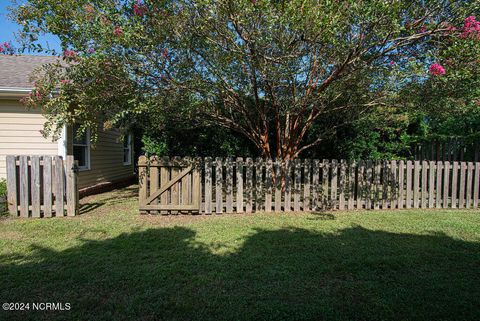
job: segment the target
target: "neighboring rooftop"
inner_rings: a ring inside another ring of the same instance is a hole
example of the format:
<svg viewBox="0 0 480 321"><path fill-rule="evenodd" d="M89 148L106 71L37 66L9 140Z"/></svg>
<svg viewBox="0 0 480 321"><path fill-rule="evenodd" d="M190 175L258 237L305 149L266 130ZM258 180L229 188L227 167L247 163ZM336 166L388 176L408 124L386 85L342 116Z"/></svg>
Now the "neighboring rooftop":
<svg viewBox="0 0 480 321"><path fill-rule="evenodd" d="M0 88L32 88L34 84L30 81L30 77L35 69L45 64L57 61L59 58L55 56L45 56L23 55L0 55Z"/></svg>

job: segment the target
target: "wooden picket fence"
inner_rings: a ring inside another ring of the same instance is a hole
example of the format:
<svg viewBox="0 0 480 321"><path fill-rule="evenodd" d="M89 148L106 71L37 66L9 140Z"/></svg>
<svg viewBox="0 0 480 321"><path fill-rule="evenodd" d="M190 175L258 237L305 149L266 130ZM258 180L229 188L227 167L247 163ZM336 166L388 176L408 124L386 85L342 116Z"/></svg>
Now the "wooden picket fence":
<svg viewBox="0 0 480 321"><path fill-rule="evenodd" d="M65 162L61 156L6 156L7 174L7 200L9 212L15 216L40 218L38 217L66 216L76 216L79 208L78 201L77 172L75 162L73 156L67 156Z"/></svg>
<svg viewBox="0 0 480 321"><path fill-rule="evenodd" d="M139 161L140 211L146 213L173 213L192 212L209 214L214 213L226 213L337 210L367 209L440 208L478 208L479 202L480 174L480 162L404 161L366 161L348 162L344 160L297 160L286 162L247 158L227 159L220 158L190 159L147 158L141 157Z"/></svg>

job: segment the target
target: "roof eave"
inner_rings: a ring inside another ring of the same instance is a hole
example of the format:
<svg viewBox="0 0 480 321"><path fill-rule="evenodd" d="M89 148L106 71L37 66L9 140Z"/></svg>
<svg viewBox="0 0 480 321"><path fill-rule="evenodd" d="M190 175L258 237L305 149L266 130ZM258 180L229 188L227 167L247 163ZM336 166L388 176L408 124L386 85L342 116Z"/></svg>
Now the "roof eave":
<svg viewBox="0 0 480 321"><path fill-rule="evenodd" d="M0 98L22 98L33 90L33 88L29 88L11 87L0 87Z"/></svg>

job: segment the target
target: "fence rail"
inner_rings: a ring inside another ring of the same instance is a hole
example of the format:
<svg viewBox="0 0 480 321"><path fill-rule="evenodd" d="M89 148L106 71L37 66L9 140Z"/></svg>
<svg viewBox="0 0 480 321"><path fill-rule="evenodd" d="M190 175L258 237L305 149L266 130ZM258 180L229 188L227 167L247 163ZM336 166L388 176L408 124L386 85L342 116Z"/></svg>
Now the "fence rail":
<svg viewBox="0 0 480 321"><path fill-rule="evenodd" d="M67 156L65 163L61 156L6 156L7 174L7 201L10 214L22 217L30 217L75 216L78 212L78 195L76 167L73 156Z"/></svg>
<svg viewBox="0 0 480 321"><path fill-rule="evenodd" d="M479 208L480 162L404 161L368 161L349 162L342 160L297 160L286 162L247 158L227 159L206 157L205 159L183 160L184 164L194 164L190 170L199 174L201 184L183 186L186 182L177 181L174 192L170 192L166 188L160 198L149 197L178 173L180 169L171 166L168 159L163 159L164 168L160 171L149 164L157 164L158 158L140 158L140 201L150 198L154 204L140 206L143 212L168 213L177 212L224 213L264 212L369 209L367 210L414 208ZM199 197L199 209L161 206L171 204L182 204L182 192L189 189Z"/></svg>

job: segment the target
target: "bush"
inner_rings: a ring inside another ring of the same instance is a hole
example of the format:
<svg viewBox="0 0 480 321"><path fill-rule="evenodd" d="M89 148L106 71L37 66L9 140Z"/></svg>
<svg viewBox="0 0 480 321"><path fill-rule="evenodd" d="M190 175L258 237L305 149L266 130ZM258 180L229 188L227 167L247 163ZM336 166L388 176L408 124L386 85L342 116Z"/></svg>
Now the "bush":
<svg viewBox="0 0 480 321"><path fill-rule="evenodd" d="M7 187L6 180L4 179L0 179L0 214L2 214L6 212L6 207L7 209L6 203Z"/></svg>

